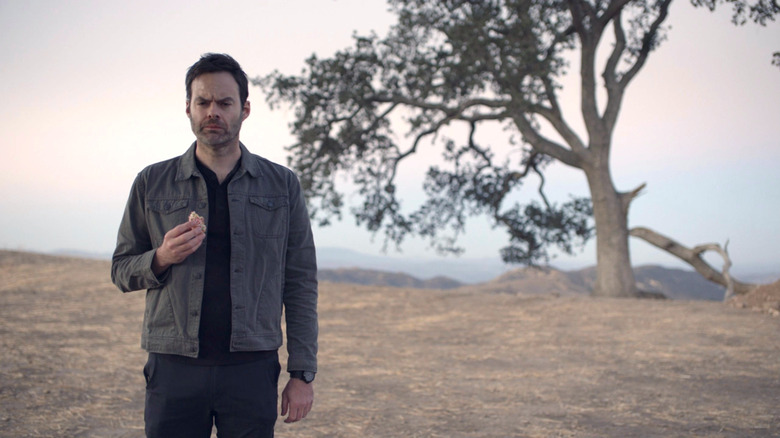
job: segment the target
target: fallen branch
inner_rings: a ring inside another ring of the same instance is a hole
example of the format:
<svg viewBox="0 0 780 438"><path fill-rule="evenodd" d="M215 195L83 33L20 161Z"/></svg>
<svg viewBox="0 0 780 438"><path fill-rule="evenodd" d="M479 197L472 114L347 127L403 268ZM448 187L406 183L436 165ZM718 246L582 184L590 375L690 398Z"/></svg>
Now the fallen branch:
<svg viewBox="0 0 780 438"><path fill-rule="evenodd" d="M630 230L630 235L641 239L677 257L690 265L706 279L727 288L724 297L724 302L736 294L740 295L745 294L756 288L757 284L745 283L734 280L729 273L731 262L726 249L722 248L718 243L699 245L693 248L688 248L675 241L648 228L642 227L635 227ZM719 272L708 264L701 256L707 251L715 251L724 259L723 271Z"/></svg>

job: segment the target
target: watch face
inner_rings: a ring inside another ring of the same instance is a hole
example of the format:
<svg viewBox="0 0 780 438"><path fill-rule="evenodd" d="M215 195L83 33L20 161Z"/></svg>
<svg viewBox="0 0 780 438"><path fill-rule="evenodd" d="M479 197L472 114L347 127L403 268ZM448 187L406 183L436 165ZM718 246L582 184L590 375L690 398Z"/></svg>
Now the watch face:
<svg viewBox="0 0 780 438"><path fill-rule="evenodd" d="M303 373L303 379L306 383L310 383L313 381L315 377L315 372L305 371Z"/></svg>

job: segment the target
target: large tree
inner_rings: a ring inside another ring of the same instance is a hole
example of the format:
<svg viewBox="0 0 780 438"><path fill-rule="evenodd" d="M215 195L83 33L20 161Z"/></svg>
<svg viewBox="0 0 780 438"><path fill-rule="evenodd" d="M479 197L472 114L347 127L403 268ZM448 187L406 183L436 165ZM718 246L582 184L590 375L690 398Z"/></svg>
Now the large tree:
<svg viewBox="0 0 780 438"><path fill-rule="evenodd" d="M300 175L314 217L324 223L341 214L345 202L336 184L336 175L350 175L363 202L352 210L359 224L374 232L383 232L390 242L400 243L411 233L429 238L440 251L459 251L456 241L470 215L487 214L494 224L508 230L508 245L500 251L504 262L534 264L549 261L551 246L569 253L596 233L597 277L593 294L604 296L637 296L629 251L628 208L641 189L618 191L612 180L609 161L613 135L626 90L663 39L670 0L392 0L391 4L399 19L386 36L355 36L355 45L323 60L312 55L300 76L287 76L277 72L254 81L266 91L270 105L293 104L296 118L292 126L298 142L289 147L291 165ZM555 160L584 172L591 196L559 204L549 202L540 186L537 201L517 196L527 176L534 173L544 181L544 168ZM398 167L415 155L428 140L441 147L443 162L431 165L423 182L426 199L418 208L403 207L397 188ZM713 9L721 2L733 5L735 24L752 21L763 25L780 11L775 0L759 0L751 5L742 0L694 0L692 4ZM579 109L586 136L576 132L562 110L560 99L561 79L571 68L579 75ZM490 124L503 125L510 132L504 145L482 145L478 131ZM460 123L466 127L460 139L449 138L447 129ZM659 236L645 229L637 236L651 240ZM393 126L404 125L407 136L397 135ZM597 57L597 50L605 51L607 56Z"/></svg>

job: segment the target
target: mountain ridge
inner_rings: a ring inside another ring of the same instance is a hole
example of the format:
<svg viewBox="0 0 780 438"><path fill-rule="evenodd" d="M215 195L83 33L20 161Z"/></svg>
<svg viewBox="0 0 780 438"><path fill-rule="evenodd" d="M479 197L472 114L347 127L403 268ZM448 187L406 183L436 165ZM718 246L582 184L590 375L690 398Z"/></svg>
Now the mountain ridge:
<svg viewBox="0 0 780 438"><path fill-rule="evenodd" d="M320 281L377 286L403 287L422 289L464 289L495 293L552 294L561 296L589 294L595 281L596 271L594 267L571 271L563 271L552 268L531 268L527 267L511 270L489 281L475 284L465 284L444 276L423 280L402 272L394 272L357 268L321 269L318 274ZM656 265L645 265L634 268L638 289L648 295L659 295L672 299L721 301L724 296L724 288L708 281L695 272L663 267Z"/></svg>

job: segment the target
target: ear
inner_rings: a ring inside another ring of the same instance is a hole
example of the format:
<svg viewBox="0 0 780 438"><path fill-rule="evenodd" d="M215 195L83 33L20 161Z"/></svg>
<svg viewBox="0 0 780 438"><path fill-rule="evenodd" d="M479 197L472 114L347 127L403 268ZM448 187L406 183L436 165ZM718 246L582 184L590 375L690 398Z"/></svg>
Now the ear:
<svg viewBox="0 0 780 438"><path fill-rule="evenodd" d="M242 110L242 121L246 119L249 116L251 108L250 106L250 102L247 100L244 104Z"/></svg>
<svg viewBox="0 0 780 438"><path fill-rule="evenodd" d="M191 118L190 103L189 99L188 101L187 99L186 104L185 111L188 118Z"/></svg>

